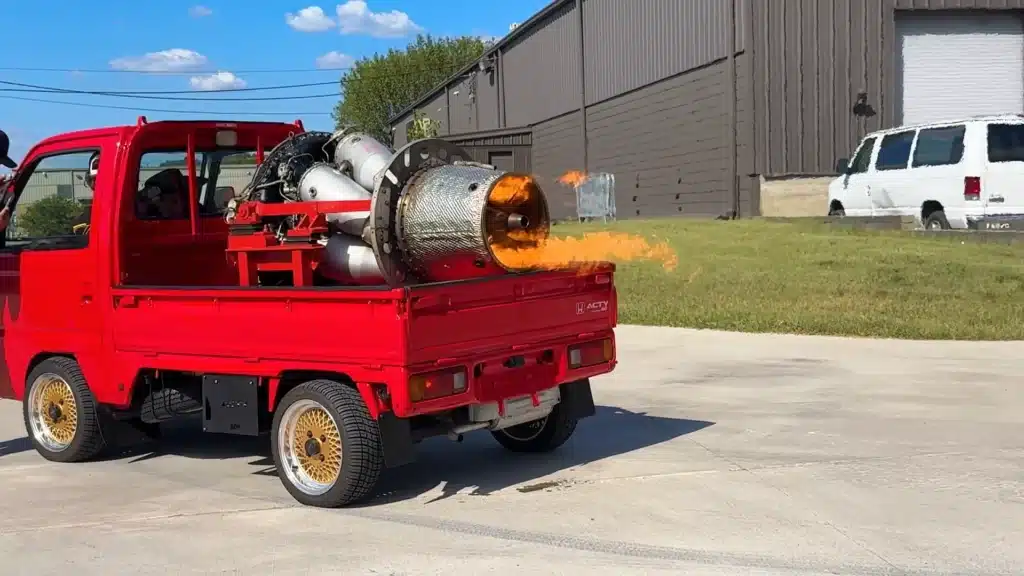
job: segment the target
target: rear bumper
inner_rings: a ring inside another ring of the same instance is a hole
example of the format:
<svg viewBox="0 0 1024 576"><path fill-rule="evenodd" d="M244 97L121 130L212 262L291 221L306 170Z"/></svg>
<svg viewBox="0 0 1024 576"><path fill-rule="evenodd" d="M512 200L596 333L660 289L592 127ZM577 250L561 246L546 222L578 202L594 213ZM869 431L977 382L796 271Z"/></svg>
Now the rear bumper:
<svg viewBox="0 0 1024 576"><path fill-rule="evenodd" d="M966 216L966 228L972 230L995 231L1024 231L1024 214L994 214L989 216L975 215L970 215Z"/></svg>
<svg viewBox="0 0 1024 576"><path fill-rule="evenodd" d="M411 367L408 374L462 366L466 368L468 379L466 390L449 396L418 402L411 402L408 388L402 382L388 387L392 413L399 418L438 413L462 407L503 401L507 399L533 395L559 385L586 379L613 371L617 363L614 347L614 332L609 329L601 332L577 335L576 337L491 353L457 361ZM568 349L575 344L610 338L614 348L610 361L574 369L569 367ZM512 367L504 365L513 357L523 362L522 366Z"/></svg>

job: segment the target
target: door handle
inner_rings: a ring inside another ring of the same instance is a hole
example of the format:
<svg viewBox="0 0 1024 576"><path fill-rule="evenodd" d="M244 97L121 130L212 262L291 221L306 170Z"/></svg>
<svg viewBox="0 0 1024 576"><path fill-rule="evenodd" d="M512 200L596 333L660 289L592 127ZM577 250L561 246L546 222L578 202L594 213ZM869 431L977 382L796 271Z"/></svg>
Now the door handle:
<svg viewBox="0 0 1024 576"><path fill-rule="evenodd" d="M138 300L135 296L127 295L125 296L120 296L115 299L115 306L119 308L134 308L138 306Z"/></svg>
<svg viewBox="0 0 1024 576"><path fill-rule="evenodd" d="M989 196L989 201L993 203L1001 203L1005 201L1005 198L1002 196Z"/></svg>

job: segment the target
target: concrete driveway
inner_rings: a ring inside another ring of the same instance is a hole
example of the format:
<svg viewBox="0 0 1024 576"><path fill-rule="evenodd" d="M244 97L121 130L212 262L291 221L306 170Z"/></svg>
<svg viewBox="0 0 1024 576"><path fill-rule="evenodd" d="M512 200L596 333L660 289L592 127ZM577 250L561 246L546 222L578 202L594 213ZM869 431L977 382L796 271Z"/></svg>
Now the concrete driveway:
<svg viewBox="0 0 1024 576"><path fill-rule="evenodd" d="M1020 574L1024 567L1024 344L902 342L719 333L625 326L619 330L621 365L615 375L594 382L600 414L582 424L573 440L558 453L536 458L507 455L486 434L469 436L460 446L443 439L422 444L419 463L389 474L381 497L359 509L328 511L297 507L277 480L264 445L244 439L173 434L159 454L133 454L115 460L76 465L49 465L28 448L17 403L0 401L0 556L3 574L183 574L187 573L480 574Z"/></svg>

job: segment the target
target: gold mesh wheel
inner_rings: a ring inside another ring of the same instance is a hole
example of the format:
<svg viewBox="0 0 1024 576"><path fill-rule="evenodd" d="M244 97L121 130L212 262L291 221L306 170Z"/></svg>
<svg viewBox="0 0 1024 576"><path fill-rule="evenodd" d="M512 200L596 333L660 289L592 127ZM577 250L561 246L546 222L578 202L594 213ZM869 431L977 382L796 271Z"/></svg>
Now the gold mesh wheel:
<svg viewBox="0 0 1024 576"><path fill-rule="evenodd" d="M71 386L63 377L51 373L45 373L36 378L31 387L29 402L29 421L32 434L38 443L51 452L62 452L71 446L78 428L78 404Z"/></svg>
<svg viewBox="0 0 1024 576"><path fill-rule="evenodd" d="M340 476L342 468L342 448L341 433L333 417L324 406L314 400L304 399L294 403L286 409L278 434L278 445L284 466L283 471L290 482L303 493L313 496L323 494L332 488Z"/></svg>

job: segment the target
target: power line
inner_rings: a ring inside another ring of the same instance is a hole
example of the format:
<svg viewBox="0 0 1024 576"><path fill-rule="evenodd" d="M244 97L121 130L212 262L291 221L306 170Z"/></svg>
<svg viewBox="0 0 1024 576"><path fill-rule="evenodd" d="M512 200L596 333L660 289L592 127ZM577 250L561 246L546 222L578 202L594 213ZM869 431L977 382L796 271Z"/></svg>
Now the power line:
<svg viewBox="0 0 1024 576"><path fill-rule="evenodd" d="M139 95L112 94L103 92L63 90L20 89L0 88L0 92L24 92L50 94L64 94L114 97L147 100L172 101L234 102L273 101L304 100L323 98L338 98L341 93L331 93L307 95L286 96L250 97L194 97Z"/></svg>
<svg viewBox="0 0 1024 576"><path fill-rule="evenodd" d="M205 110L182 110L147 108L128 106L107 105L78 102L71 102L28 97L0 95L0 99L23 101L101 109L128 110L126 111L184 114L199 114L211 116L239 115L248 116L287 116L291 117L314 116L329 116L331 112L314 112L310 111L302 112L278 112L260 111L224 112Z"/></svg>
<svg viewBox="0 0 1024 576"><path fill-rule="evenodd" d="M57 92L111 95L161 95L184 94L194 94L196 90L146 90L134 91L112 90L80 90L42 85L0 80L0 84L21 88L24 90L0 89L4 91L25 92ZM276 85L257 87L233 88L227 88L209 91L219 93L254 92L259 91L278 90L337 85L339 81L329 81L325 82L319 82L284 85Z"/></svg>
<svg viewBox="0 0 1024 576"><path fill-rule="evenodd" d="M26 88L0 88L0 92L27 92L55 94L72 94L115 97L155 100L180 101L269 101L300 100L331 97L337 98L340 93L332 93L309 95L286 96L246 97L194 97L172 96L160 96L148 94L128 94L110 91L80 90L4 81L0 81L1 85L9 85L22 86Z"/></svg>
<svg viewBox="0 0 1024 576"><path fill-rule="evenodd" d="M101 69L28 67L0 67L0 71L19 72L41 72L102 74L106 73L119 74L163 75L174 76L183 75L214 74L223 70L154 71L146 70ZM262 69L232 70L236 74L269 74L292 73L314 73L349 71L351 67L337 68L286 69Z"/></svg>

